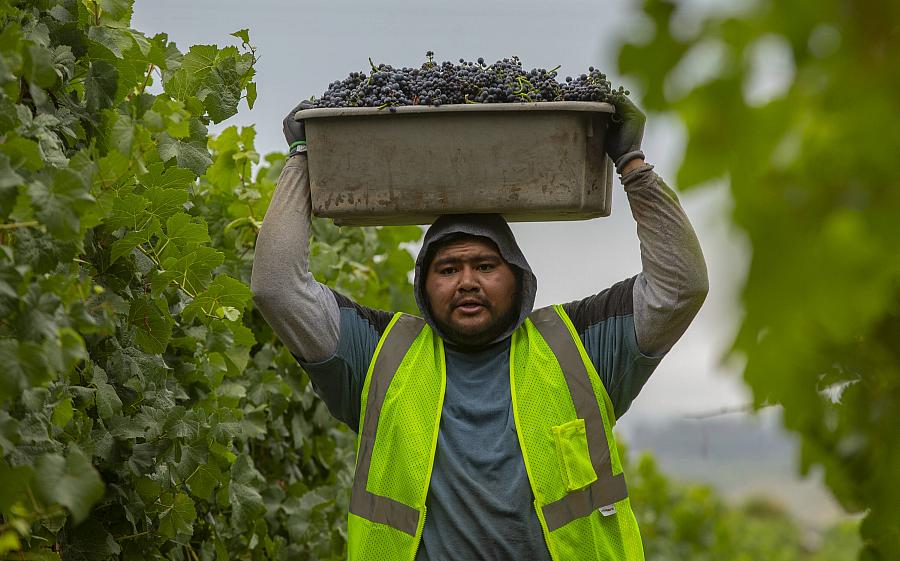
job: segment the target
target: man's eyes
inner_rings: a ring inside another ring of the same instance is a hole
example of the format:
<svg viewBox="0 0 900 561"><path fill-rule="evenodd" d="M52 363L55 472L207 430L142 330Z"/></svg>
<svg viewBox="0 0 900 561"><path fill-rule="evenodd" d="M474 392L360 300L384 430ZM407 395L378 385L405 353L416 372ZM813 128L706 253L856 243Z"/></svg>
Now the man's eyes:
<svg viewBox="0 0 900 561"><path fill-rule="evenodd" d="M495 263L488 262L484 263L480 263L473 266L474 269L479 272L488 272L492 271L496 269L498 265ZM438 273L442 275L451 275L455 274L459 272L460 268L456 266L446 266L438 268Z"/></svg>

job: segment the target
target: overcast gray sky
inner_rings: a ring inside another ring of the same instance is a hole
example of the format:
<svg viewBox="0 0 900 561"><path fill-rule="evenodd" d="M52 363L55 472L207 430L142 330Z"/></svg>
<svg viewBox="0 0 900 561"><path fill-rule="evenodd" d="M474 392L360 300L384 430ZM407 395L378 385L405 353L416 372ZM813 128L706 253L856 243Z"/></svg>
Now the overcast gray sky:
<svg viewBox="0 0 900 561"><path fill-rule="evenodd" d="M413 2L408 0L291 2L269 0L137 0L133 26L149 34L166 31L184 52L191 44L234 44L228 33L249 27L251 42L258 47L258 102L252 111L245 107L224 125L257 125L257 149L262 153L285 148L280 126L282 116L302 98L322 94L329 82L368 68L367 58L397 66L420 65L427 50L434 50L438 60L475 59L482 55L488 62L518 54L526 67L561 67L561 75L582 73L590 64L602 69L617 84L615 53L616 39L640 23L627 1L565 0L493 0L489 2ZM737 294L749 250L728 224L729 197L722 185L680 195L699 235L710 269L711 291L704 308L682 340L664 360L622 422L624 428L640 419L687 415L746 404L749 400L737 375L719 363L740 319ZM641 270L636 229L620 184L615 179L612 217L583 222L517 224L512 227L539 280L538 306L575 300L596 292ZM672 184L683 150L683 132L676 120L650 114L643 149L660 174Z"/></svg>

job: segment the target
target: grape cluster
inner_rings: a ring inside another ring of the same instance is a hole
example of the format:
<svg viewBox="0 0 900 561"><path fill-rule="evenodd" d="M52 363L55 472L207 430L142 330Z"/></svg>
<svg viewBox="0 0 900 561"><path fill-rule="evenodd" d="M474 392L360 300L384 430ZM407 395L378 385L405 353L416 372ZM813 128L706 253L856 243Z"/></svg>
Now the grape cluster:
<svg viewBox="0 0 900 561"><path fill-rule="evenodd" d="M343 80L332 82L322 96L310 99L316 107L392 107L410 105L433 105L477 103L514 103L552 101L577 101L614 102L628 95L628 91L621 88L613 89L605 75L593 67L589 67L589 72L561 82L557 80L557 68L524 70L519 57L505 58L489 65L481 58L474 62L459 59L458 63L434 61L433 51L426 53L427 60L418 68L397 68L384 64L375 65L370 59L371 72L353 72Z"/></svg>

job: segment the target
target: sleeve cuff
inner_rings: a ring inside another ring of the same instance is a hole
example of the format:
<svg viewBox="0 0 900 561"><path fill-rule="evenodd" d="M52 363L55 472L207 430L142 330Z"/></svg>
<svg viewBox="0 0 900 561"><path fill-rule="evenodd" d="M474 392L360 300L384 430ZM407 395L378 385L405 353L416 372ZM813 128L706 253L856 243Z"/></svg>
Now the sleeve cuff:
<svg viewBox="0 0 900 561"><path fill-rule="evenodd" d="M656 183L656 174L653 172L654 166L646 163L638 167L621 176L621 181L626 192L627 193L638 191L651 186Z"/></svg>

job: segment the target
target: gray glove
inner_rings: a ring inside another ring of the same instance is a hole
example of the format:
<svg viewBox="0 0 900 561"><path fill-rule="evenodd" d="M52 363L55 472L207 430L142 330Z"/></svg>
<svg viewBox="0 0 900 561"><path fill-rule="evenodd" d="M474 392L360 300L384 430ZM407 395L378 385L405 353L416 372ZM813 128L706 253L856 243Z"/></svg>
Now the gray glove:
<svg viewBox="0 0 900 561"><path fill-rule="evenodd" d="M616 112L611 118L605 141L605 150L616 166L617 172L620 174L627 163L637 158L645 158L641 148L641 144L646 117L642 111L626 97L623 101L614 103Z"/></svg>
<svg viewBox="0 0 900 561"><path fill-rule="evenodd" d="M310 101L304 100L291 110L283 120L283 132L286 140L289 146L289 151L290 155L297 153L306 151L306 143L305 126L304 122L295 120L294 116L299 111L313 108L314 106Z"/></svg>

